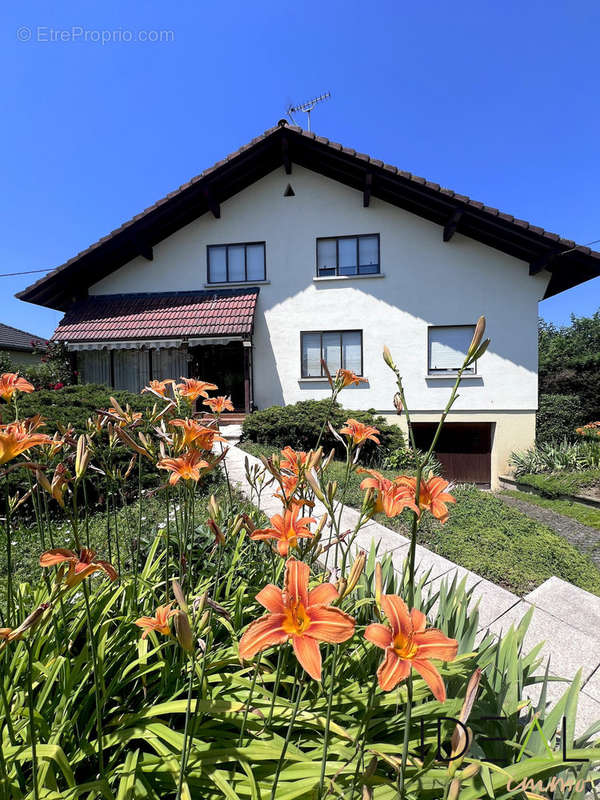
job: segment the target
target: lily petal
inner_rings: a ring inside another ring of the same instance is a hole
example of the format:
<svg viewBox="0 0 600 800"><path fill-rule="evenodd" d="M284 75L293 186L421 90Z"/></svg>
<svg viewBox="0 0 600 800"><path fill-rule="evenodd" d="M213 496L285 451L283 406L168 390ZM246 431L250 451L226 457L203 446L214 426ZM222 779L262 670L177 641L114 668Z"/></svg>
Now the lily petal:
<svg viewBox="0 0 600 800"><path fill-rule="evenodd" d="M328 605L339 597L339 593L335 586L331 583L326 583L321 584L309 591L308 598L308 603L309 607L319 605Z"/></svg>
<svg viewBox="0 0 600 800"><path fill-rule="evenodd" d="M284 607L282 599L282 593L281 589L273 584L267 584L256 596L256 600L268 610L273 613L282 614L284 613Z"/></svg>
<svg viewBox="0 0 600 800"><path fill-rule="evenodd" d="M446 699L446 689L442 677L436 668L429 661L417 659L413 659L412 665L417 672L422 676L439 702L444 702Z"/></svg>
<svg viewBox="0 0 600 800"><path fill-rule="evenodd" d="M390 647L392 642L392 634L390 629L385 625L378 623L375 623L368 625L364 633L364 637L373 644L383 649Z"/></svg>
<svg viewBox="0 0 600 800"><path fill-rule="evenodd" d="M381 604L384 612L391 624L392 631L394 636L401 632L408 634L412 629L412 623L406 603L398 595L382 595L381 600Z"/></svg>
<svg viewBox="0 0 600 800"><path fill-rule="evenodd" d="M285 642L289 635L283 630L282 625L285 618L283 614L269 614L251 623L242 637L239 644L239 652L240 658L245 660L253 657L256 653L273 645Z"/></svg>
<svg viewBox="0 0 600 800"><path fill-rule="evenodd" d="M399 683L407 678L410 672L410 663L399 658L392 649L388 649L384 660L381 664L377 672L378 679L380 688L384 691L390 691L396 687Z"/></svg>
<svg viewBox="0 0 600 800"><path fill-rule="evenodd" d="M454 639L448 638L442 631L432 628L415 633L414 642L418 647L417 656L418 659L428 659L432 658L447 661L452 661L456 656L458 648L458 642Z"/></svg>
<svg viewBox="0 0 600 800"><path fill-rule="evenodd" d="M306 631L306 636L321 641L332 643L338 643L343 642L350 638L354 633L355 625L354 619L339 609L334 607L328 607L316 606L314 607L309 607L308 613L310 618L310 625Z"/></svg>
<svg viewBox="0 0 600 800"><path fill-rule="evenodd" d="M426 627L427 620L425 614L421 611L417 609L413 608L410 613L412 623L415 633L424 631Z"/></svg>
<svg viewBox="0 0 600 800"><path fill-rule="evenodd" d="M308 564L299 561L294 558L289 558L286 563L284 582L284 587L286 592L292 601L302 603L306 608L308 605L308 584L310 569Z"/></svg>
<svg viewBox="0 0 600 800"><path fill-rule="evenodd" d="M73 559L78 562L79 558L73 551L63 548L55 548L44 553L40 556L39 563L40 567L47 567L59 564Z"/></svg>
<svg viewBox="0 0 600 800"><path fill-rule="evenodd" d="M292 642L294 651L299 662L306 672L314 679L320 681L321 679L321 668L322 662L319 647L317 641L306 636L292 636Z"/></svg>

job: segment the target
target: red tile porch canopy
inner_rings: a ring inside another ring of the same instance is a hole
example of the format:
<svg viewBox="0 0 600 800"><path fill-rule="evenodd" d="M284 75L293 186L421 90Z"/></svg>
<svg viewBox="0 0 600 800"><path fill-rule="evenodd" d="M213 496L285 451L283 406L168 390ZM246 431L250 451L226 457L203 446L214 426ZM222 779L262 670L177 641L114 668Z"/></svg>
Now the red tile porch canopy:
<svg viewBox="0 0 600 800"><path fill-rule="evenodd" d="M82 342L124 341L130 339L164 339L187 337L235 336L248 337L252 335L258 288L212 291L92 296L73 305L67 312L53 335L52 339L71 343Z"/></svg>

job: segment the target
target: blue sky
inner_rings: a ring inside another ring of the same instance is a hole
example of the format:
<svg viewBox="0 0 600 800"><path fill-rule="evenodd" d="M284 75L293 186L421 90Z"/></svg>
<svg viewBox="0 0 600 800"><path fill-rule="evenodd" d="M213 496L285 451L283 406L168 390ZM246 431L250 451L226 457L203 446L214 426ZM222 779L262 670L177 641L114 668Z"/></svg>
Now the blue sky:
<svg viewBox="0 0 600 800"><path fill-rule="evenodd" d="M27 1L3 7L0 58L3 115L0 136L3 234L0 241L1 273L54 268L202 170L277 122L288 106L330 89L333 97L313 114L313 130L582 243L600 238L598 133L600 108L597 102L600 5L595 2L427 2L266 2L114 2L84 4L62 0L50 5ZM3 302L0 321L49 336L61 314L15 300L12 295L40 276L0 277ZM558 323L567 322L571 312L588 316L600 307L600 278L540 304L542 316ZM133 41L140 31L167 31L162 42ZM104 30L114 41L99 43Z"/></svg>

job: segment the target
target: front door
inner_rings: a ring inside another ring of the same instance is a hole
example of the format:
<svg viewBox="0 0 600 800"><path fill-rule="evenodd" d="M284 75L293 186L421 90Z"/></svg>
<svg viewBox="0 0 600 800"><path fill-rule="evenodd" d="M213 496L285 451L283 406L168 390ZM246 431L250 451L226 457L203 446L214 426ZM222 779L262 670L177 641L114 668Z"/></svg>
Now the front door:
<svg viewBox="0 0 600 800"><path fill-rule="evenodd" d="M245 411L244 356L244 345L240 342L231 342L225 345L202 345L190 349L192 360L190 364L190 377L216 384L218 388L218 394L230 396L236 411Z"/></svg>

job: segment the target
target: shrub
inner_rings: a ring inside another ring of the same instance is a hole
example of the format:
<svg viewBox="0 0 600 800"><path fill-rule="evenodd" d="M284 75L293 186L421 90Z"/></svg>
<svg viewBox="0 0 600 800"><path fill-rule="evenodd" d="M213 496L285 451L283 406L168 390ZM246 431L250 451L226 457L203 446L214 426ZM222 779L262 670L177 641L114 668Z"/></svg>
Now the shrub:
<svg viewBox="0 0 600 800"><path fill-rule="evenodd" d="M274 406L256 412L246 417L243 426L243 439L260 444L266 444L280 448L289 445L296 449L307 450L314 446L327 416L330 404L330 400L305 400L286 406ZM383 417L377 416L374 410L362 411L344 409L336 402L330 414L331 423L337 431L349 417L376 427L380 432L381 447L377 448L372 442L366 442L361 459L368 462L405 447L404 435L398 426L388 424ZM335 448L340 454L343 449L326 426L321 442L325 451Z"/></svg>
<svg viewBox="0 0 600 800"><path fill-rule="evenodd" d="M140 395L122 391L114 391L108 386L96 384L68 385L58 390L43 389L34 393L19 396L19 413L21 417L27 417L41 412L46 422L45 431L51 435L59 424L65 426L71 425L78 434L85 430L87 419L95 414L96 410L108 408L111 396L116 398L123 408L128 403L136 412L152 407L155 401L150 395ZM4 423L13 418L13 409L2 402L0 409Z"/></svg>
<svg viewBox="0 0 600 800"><path fill-rule="evenodd" d="M579 396L567 394L548 394L540 396L539 407L536 418L536 443L543 443L560 441L566 439L571 441L575 440L575 427L584 421L584 412Z"/></svg>
<svg viewBox="0 0 600 800"><path fill-rule="evenodd" d="M556 498L566 495L578 494L582 489L600 485L600 469L587 469L587 470L568 472L560 472L549 474L541 474L525 473L518 476L518 483L530 486L538 490L545 496L552 498Z"/></svg>
<svg viewBox="0 0 600 800"><path fill-rule="evenodd" d="M416 464L415 455L411 449L407 448L393 450L385 458L383 462L383 467L394 471L414 474L416 470ZM443 467L433 453L425 464L425 471L431 471L434 475L443 476ZM418 451L420 458L424 456L423 451Z"/></svg>
<svg viewBox="0 0 600 800"><path fill-rule="evenodd" d="M0 351L0 374L8 372L14 372L18 371L18 367L16 366L11 356L8 352L4 351Z"/></svg>

